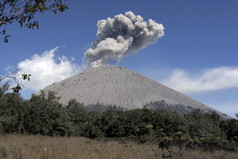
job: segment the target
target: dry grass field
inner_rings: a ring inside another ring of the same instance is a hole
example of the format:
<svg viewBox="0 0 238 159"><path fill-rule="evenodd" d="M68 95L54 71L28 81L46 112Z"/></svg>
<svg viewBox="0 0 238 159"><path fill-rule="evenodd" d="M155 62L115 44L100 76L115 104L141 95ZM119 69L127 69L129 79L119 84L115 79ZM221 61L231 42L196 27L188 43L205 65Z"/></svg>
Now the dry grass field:
<svg viewBox="0 0 238 159"><path fill-rule="evenodd" d="M151 144L138 144L131 142L124 143L116 141L103 141L93 140L85 138L79 137L55 137L33 136L11 135L5 136L0 136L0 158L3 159L149 159L172 158L180 158L175 155L172 157L168 157L168 153L164 150L159 149L157 145ZM231 152L217 151L212 153L199 151L189 151L181 158L186 159L238 159L238 152Z"/></svg>

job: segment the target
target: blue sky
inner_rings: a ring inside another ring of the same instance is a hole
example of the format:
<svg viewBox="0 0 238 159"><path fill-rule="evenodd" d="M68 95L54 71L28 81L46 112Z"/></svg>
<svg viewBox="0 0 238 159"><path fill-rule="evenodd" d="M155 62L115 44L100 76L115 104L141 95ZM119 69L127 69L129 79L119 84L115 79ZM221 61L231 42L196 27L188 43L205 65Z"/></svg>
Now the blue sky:
<svg viewBox="0 0 238 159"><path fill-rule="evenodd" d="M84 54L91 46L91 42L96 41L97 28L96 24L100 20L120 14L124 14L128 11L132 11L136 15L141 15L145 21L152 19L164 27L164 36L155 43L146 47L137 53L124 58L119 61L110 62L110 64L126 67L149 77L189 96L199 101L225 113L233 117L238 113L238 34L238 0L198 0L200 1L182 0L177 1L168 0L132 1L124 0L116 1L108 0L95 1L91 0L85 1L78 1L74 0L67 3L70 9L64 13L55 15L46 12L44 16L37 16L41 27L37 30L31 30L24 28L19 28L18 24L10 25L8 33L12 36L7 44L0 42L0 49L1 60L0 65L0 75L5 75L9 72L17 68L22 71L32 73L32 82L25 84L25 90L21 93L25 97L29 97L32 92L36 91L49 84L63 79L85 69L83 60Z"/></svg>

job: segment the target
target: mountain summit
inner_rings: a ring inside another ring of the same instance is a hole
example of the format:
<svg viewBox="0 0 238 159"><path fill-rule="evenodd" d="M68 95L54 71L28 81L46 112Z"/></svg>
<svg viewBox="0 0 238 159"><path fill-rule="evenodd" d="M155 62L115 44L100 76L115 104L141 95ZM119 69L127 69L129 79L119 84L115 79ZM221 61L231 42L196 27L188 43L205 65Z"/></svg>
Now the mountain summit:
<svg viewBox="0 0 238 159"><path fill-rule="evenodd" d="M207 106L184 95L153 80L138 73L123 67L111 66L103 66L91 69L73 76L54 84L48 86L42 91L46 92L51 91L57 92L55 93L62 98L58 101L66 105L70 99L75 99L86 106L89 105L94 105L98 104L106 106L118 106L127 109L143 108L146 105L152 105L154 106L162 101L168 104L167 109L175 110L181 113L185 112L189 112L195 109L199 109L205 112L211 112L216 111L222 118L227 118L227 116L218 111Z"/></svg>

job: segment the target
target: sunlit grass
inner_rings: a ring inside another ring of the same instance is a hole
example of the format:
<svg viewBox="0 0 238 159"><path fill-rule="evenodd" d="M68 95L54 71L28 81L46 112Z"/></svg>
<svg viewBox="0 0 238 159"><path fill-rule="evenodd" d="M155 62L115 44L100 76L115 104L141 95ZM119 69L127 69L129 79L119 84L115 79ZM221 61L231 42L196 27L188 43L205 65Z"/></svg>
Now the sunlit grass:
<svg viewBox="0 0 238 159"><path fill-rule="evenodd" d="M157 144L139 144L131 142L105 141L101 141L95 140L79 137L55 137L33 136L11 135L5 136L0 136L0 158L3 159L156 159L165 157L170 158L179 158L176 156L169 157L168 153L164 150L159 149ZM217 158L238 159L238 152L233 152L217 151L212 153L199 151L189 151L181 158L188 159L204 159Z"/></svg>

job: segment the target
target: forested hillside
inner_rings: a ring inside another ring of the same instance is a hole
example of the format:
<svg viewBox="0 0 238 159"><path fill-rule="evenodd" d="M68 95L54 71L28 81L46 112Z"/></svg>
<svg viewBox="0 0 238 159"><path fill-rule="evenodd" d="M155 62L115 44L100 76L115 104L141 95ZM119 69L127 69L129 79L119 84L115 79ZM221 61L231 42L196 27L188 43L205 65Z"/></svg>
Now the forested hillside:
<svg viewBox="0 0 238 159"><path fill-rule="evenodd" d="M48 97L43 93L37 96L33 95L29 100L25 100L17 93L7 93L8 85L3 85L0 89L0 135L9 134L41 135L50 136L81 136L90 138L109 139L116 139L126 141L130 140L142 143L150 142L157 143L160 147L169 151L172 146L177 146L181 151L185 149L201 149L207 151L211 151L219 149L233 151L237 150L238 142L238 119L221 120L219 116L216 113L206 114L201 113L200 110L195 110L190 113L185 115L181 115L175 112L157 109L152 111L146 107L142 109L126 110L121 110L114 107L107 108L100 112L93 109L89 110L74 100L71 100L65 108L58 102L58 98L51 92ZM98 109L103 106L93 106Z"/></svg>

